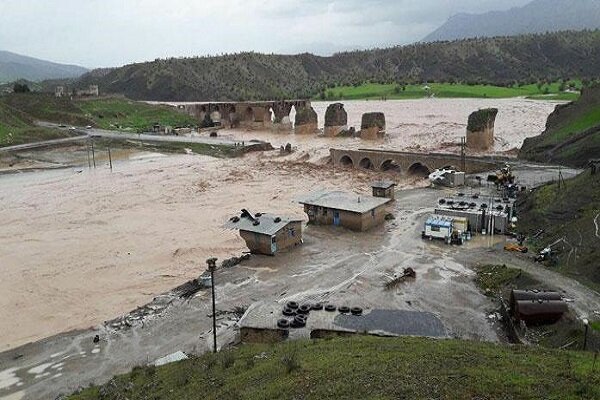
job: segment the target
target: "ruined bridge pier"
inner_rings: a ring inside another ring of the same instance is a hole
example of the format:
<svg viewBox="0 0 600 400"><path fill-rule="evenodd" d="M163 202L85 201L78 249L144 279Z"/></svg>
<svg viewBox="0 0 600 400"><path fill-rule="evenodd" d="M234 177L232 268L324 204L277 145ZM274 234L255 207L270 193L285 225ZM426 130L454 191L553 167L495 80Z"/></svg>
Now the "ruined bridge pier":
<svg viewBox="0 0 600 400"><path fill-rule="evenodd" d="M330 153L334 166L379 171L386 171L404 174L425 176L437 169L450 166L462 171L462 156L455 154L398 152L386 150L364 149L354 150L330 149ZM495 169L504 161L491 158L466 156L464 160L465 173L478 173Z"/></svg>
<svg viewBox="0 0 600 400"><path fill-rule="evenodd" d="M291 129L290 113L293 108L298 109L311 107L310 100L283 100L279 101L234 102L208 102L188 103L177 106L190 115L194 116L200 122L204 121L207 116L211 119L213 123L218 124L226 128L238 128L261 129L269 128L284 129Z"/></svg>

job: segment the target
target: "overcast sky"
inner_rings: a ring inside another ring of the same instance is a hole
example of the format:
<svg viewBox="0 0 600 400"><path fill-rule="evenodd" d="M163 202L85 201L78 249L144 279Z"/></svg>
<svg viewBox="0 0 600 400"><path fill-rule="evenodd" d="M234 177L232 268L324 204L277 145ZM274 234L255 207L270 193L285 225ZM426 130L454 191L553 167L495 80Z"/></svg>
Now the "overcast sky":
<svg viewBox="0 0 600 400"><path fill-rule="evenodd" d="M295 53L307 51L323 54L346 49L379 47L409 43L420 40L440 25L450 16L460 12L477 13L525 5L529 0L264 0L0 0L0 49L58 62L78 64L88 67L117 66L133 62L175 56L191 56L253 50L268 53Z"/></svg>

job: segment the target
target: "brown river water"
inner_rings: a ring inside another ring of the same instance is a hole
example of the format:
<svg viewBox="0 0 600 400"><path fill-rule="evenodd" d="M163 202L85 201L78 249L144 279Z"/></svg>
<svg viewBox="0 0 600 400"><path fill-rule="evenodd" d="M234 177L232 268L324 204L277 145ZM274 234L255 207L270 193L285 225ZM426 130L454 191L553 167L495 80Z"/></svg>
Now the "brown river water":
<svg viewBox="0 0 600 400"><path fill-rule="evenodd" d="M369 182L384 175L354 170L335 170L324 164L330 147L375 147L397 149L453 149L447 143L455 143L464 133L469 113L479 108L497 106L500 110L496 124L496 153L503 153L521 145L523 138L539 134L556 103L518 99L502 100L463 99L451 100L428 99L409 101L367 101L345 102L350 124L359 127L362 112L382 111L386 114L388 137L383 141L367 142L357 139L336 139L265 132L221 131L222 135L242 140L259 139L271 141L275 148L290 141L297 151L291 155L281 157L277 151L248 155L240 159L218 159L197 155L123 154L111 173L103 160L96 170L78 168L0 175L0 266L2 273L0 284L0 351L68 330L93 326L150 301L154 296L201 274L205 268L204 260L211 255L223 258L239 255L246 250L239 233L223 229L223 223L242 208L305 218L302 207L293 200L300 195L318 188L326 188L369 193ZM392 176L404 188L423 186L425 182L404 177ZM322 122L327 103L315 102L314 107Z"/></svg>

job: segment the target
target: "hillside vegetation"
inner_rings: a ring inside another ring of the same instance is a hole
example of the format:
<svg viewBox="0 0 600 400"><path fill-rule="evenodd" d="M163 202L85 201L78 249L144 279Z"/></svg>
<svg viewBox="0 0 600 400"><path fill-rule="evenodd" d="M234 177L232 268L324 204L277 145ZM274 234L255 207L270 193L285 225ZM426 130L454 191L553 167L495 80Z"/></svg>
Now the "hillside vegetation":
<svg viewBox="0 0 600 400"><path fill-rule="evenodd" d="M501 98L526 97L531 99L552 100L576 100L580 95L575 91L569 92L565 91L567 85L579 90L581 86L581 81L563 82L522 85L514 85L506 87L500 86L476 84L471 85L455 83L405 84L389 84L367 83L356 86L344 86L331 88L313 98L319 100L344 100L367 99L417 99L426 97L447 98Z"/></svg>
<svg viewBox="0 0 600 400"><path fill-rule="evenodd" d="M526 139L520 151L519 158L542 162L551 162L578 167L582 167L586 165L589 159L600 157L600 85L597 84L591 87L583 89L580 99L575 102L564 105L558 105L555 110L548 118L545 131L539 136Z"/></svg>
<svg viewBox="0 0 600 400"><path fill-rule="evenodd" d="M69 132L65 130L42 128L35 125L34 121L45 121L60 124L80 126L92 125L99 128L139 132L146 131L156 123L173 126L192 126L197 124L196 120L192 117L167 106L156 106L120 98L106 98L79 100L73 101L66 97L58 98L48 94L29 93L27 94L13 94L0 97L0 146L6 146L70 136Z"/></svg>
<svg viewBox="0 0 600 400"><path fill-rule="evenodd" d="M537 251L555 243L552 248L557 256L556 263L551 263L551 267L600 291L600 269L598 265L600 254L600 172L594 175L588 170L575 177L562 183L560 189L558 182L546 185L536 189L518 200L517 207L519 214L519 230L529 236L530 245ZM542 234L536 238L532 236L541 230Z"/></svg>
<svg viewBox="0 0 600 400"><path fill-rule="evenodd" d="M482 39L473 39L451 42L423 43L391 48L339 53L329 57L321 57L309 54L282 55L247 53L208 57L156 60L152 62L133 64L118 68L92 71L81 78L78 85L98 84L104 93L120 93L130 98L148 100L237 100L299 98L310 98L337 86L355 86L366 82L385 83L458 82L476 84L493 84L499 86L512 86L516 83L531 84L542 80L552 82L571 78L594 79L600 76L600 31L583 31Z"/></svg>
<svg viewBox="0 0 600 400"><path fill-rule="evenodd" d="M556 399L590 399L600 397L600 378L597 372L593 372L593 353L561 351L455 340L437 340L418 338L394 338L354 337L352 338L315 341L296 341L275 345L250 345L234 350L211 354L160 367L135 368L130 374L116 377L103 386L88 389L69 398L74 400L109 399L147 399L150 392L153 399L441 399L518 399L533 398Z"/></svg>

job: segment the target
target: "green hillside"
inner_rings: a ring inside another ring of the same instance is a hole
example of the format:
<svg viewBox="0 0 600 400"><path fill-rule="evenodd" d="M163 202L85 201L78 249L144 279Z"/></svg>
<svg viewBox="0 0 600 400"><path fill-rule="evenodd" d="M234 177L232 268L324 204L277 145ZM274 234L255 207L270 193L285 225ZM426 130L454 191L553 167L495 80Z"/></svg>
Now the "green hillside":
<svg viewBox="0 0 600 400"><path fill-rule="evenodd" d="M57 98L49 94L30 93L26 94L13 94L0 97L0 146L5 146L70 136L70 132L63 130L35 127L34 121L38 120L68 125L82 126L91 125L100 128L139 132L147 130L155 123L172 126L193 126L198 123L194 118L167 106L156 106L120 98L106 98L79 100L72 101L68 98Z"/></svg>
<svg viewBox="0 0 600 400"><path fill-rule="evenodd" d="M447 98L501 98L524 97L543 100L575 100L579 97L578 93L564 91L561 83L544 84L514 85L506 87L490 85L472 84L472 85L453 83L409 84L389 84L367 83L356 86L343 86L331 88L313 97L317 100L347 100L370 99L417 99L426 97ZM581 87L581 81L575 81L568 83L577 88Z"/></svg>
<svg viewBox="0 0 600 400"><path fill-rule="evenodd" d="M600 397L599 364L593 369L593 354L517 346L505 346L488 343L453 340L437 340L418 338L395 338L354 337L342 339L286 342L278 345L247 345L235 350L211 354L160 367L135 368L130 374L116 377L103 386L88 389L69 398L73 400L110 399L376 399L590 399Z"/></svg>
<svg viewBox="0 0 600 400"><path fill-rule="evenodd" d="M129 98L147 100L179 100L183 101L206 100L271 100L283 98L311 98L334 88L356 86L369 82L383 84L421 84L425 82L457 82L474 85L489 84L511 88L514 84L530 85L542 81L556 82L561 79L568 80L577 78L591 80L600 76L600 31L567 32L429 43L420 43L383 49L339 53L329 57L321 57L310 54L284 55L250 53L232 54L210 57L160 59L151 62L139 63L111 69L95 70L83 76L77 84L83 87L92 84L98 84L102 92L123 94ZM475 95L465 88L462 92L454 91L455 95Z"/></svg>
<svg viewBox="0 0 600 400"><path fill-rule="evenodd" d="M579 167L586 166L588 159L600 157L600 84L583 89L581 97L576 102L557 106L554 112L548 118L545 131L539 136L526 139L519 154L520 158L543 162L552 162Z"/></svg>
<svg viewBox="0 0 600 400"><path fill-rule="evenodd" d="M559 189L558 182L542 186L518 200L517 207L519 214L518 229L530 237L529 241L534 250L538 251L553 243L557 258L557 266L552 263L552 267L569 276L600 291L600 270L598 263L600 256L600 240L598 228L600 224L600 174L592 175L589 169L575 178L565 181ZM544 231L536 239L532 236L540 230Z"/></svg>

